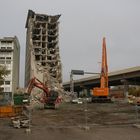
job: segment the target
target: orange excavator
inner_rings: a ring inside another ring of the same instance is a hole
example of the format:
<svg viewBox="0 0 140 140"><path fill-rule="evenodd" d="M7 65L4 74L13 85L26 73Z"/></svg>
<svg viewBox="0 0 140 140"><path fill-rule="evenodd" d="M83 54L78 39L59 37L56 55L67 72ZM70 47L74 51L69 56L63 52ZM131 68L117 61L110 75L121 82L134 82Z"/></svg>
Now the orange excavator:
<svg viewBox="0 0 140 140"><path fill-rule="evenodd" d="M35 77L33 77L30 81L28 87L27 86L27 90L26 92L30 95L32 91L33 88L36 87L43 90L44 94L43 92L43 96L39 101L44 104L44 108L56 108L61 101L61 97L60 99L58 92L54 90L49 90L47 86L38 79Z"/></svg>
<svg viewBox="0 0 140 140"><path fill-rule="evenodd" d="M109 95L108 80L108 71L107 58L106 45L106 41L104 36L103 40L102 49L102 63L101 67L100 82L100 87L97 87L93 88L93 102L103 102L110 101Z"/></svg>

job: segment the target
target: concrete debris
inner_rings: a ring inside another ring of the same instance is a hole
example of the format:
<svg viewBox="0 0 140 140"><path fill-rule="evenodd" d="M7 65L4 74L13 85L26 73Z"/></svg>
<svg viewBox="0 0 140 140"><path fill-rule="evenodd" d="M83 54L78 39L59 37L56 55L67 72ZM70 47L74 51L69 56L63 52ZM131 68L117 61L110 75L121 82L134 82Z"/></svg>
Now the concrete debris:
<svg viewBox="0 0 140 140"><path fill-rule="evenodd" d="M11 120L12 126L15 128L27 128L29 125L29 119L28 119L25 117L12 117Z"/></svg>
<svg viewBox="0 0 140 140"><path fill-rule="evenodd" d="M64 91L66 92L63 92L62 97L63 95L63 101L66 102L70 102L74 99L77 98L76 94L68 91Z"/></svg>
<svg viewBox="0 0 140 140"><path fill-rule="evenodd" d="M133 126L140 129L140 124L133 124Z"/></svg>

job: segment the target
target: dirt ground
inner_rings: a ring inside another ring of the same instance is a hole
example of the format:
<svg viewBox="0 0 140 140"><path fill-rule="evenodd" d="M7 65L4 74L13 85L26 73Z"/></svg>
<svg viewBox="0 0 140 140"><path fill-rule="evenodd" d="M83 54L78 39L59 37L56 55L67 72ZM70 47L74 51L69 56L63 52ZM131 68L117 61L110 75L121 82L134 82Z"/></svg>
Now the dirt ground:
<svg viewBox="0 0 140 140"><path fill-rule="evenodd" d="M77 139L84 140L125 140L125 139L130 140L140 140L140 129L133 126L135 124L140 124L140 120L139 116L140 114L139 107L136 108L134 105L130 105L120 102L116 103L95 103L85 104L73 104L69 103L61 104L60 108L56 110L34 110L32 113L31 134L28 134L25 132L26 128L17 129L10 126L10 119L8 118L0 119L0 140L46 140L44 139L53 140L55 139L60 140L79 140Z"/></svg>

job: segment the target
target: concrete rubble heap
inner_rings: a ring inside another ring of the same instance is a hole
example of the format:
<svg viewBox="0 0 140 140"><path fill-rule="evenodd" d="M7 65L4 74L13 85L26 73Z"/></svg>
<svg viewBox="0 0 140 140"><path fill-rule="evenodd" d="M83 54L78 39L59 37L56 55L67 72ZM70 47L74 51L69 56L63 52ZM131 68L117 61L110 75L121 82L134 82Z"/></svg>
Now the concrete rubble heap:
<svg viewBox="0 0 140 140"><path fill-rule="evenodd" d="M62 67L59 52L59 45L58 47L59 39L59 28L58 28L60 15L50 16L51 15L37 14L29 9L26 25L27 31L27 39L26 56L27 58L27 51L30 51L30 57L29 57L31 65L29 66L31 70L30 69L30 74L27 74L27 69L25 74L26 76L25 81L26 87L30 76L30 79L34 76L44 83L50 88L52 89L56 89L59 91L63 90L62 83Z"/></svg>

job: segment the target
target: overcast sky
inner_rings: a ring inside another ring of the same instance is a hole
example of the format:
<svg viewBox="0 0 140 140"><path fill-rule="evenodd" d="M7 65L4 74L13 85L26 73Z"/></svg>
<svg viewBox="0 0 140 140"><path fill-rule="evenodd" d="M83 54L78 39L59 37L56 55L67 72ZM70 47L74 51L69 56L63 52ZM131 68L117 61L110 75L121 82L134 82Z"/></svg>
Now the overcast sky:
<svg viewBox="0 0 140 140"><path fill-rule="evenodd" d="M59 38L60 54L62 63L63 73L63 77L64 81L68 81L71 69L80 69L85 71L94 72L99 72L100 69L101 53L102 38L105 36L106 38L108 58L109 72L114 71L140 65L140 4L140 0L0 0L0 38L7 36L17 36L20 42L21 47L20 70L20 84L23 88L24 82L24 71L25 67L24 63L25 57L26 31L25 26L28 10L29 8L37 13L47 14L50 15L61 14L60 21L60 34Z"/></svg>

